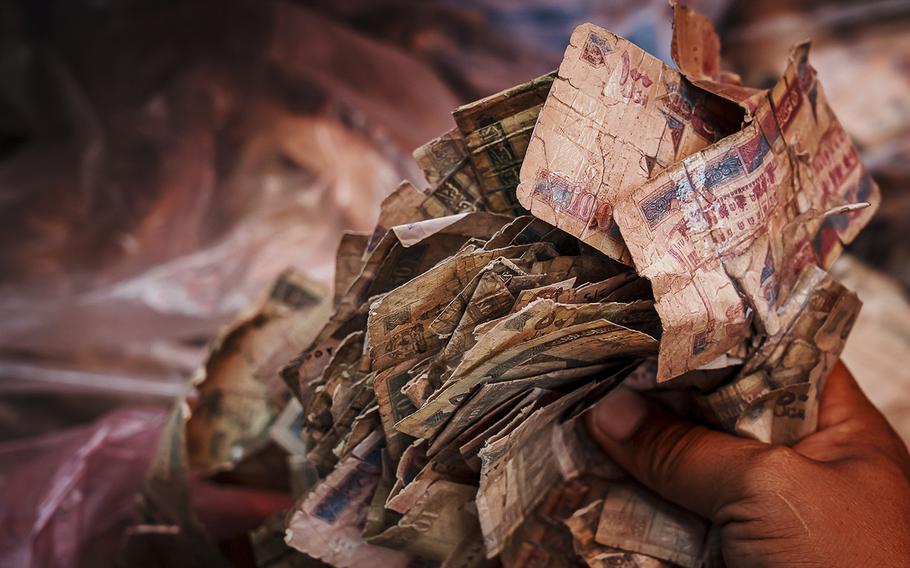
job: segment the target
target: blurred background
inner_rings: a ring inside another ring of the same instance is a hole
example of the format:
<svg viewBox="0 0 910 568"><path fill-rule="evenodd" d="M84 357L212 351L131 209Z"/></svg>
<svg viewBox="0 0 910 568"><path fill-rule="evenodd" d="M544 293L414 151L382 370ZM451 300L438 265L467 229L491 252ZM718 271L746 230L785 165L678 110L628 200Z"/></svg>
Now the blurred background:
<svg viewBox="0 0 910 568"><path fill-rule="evenodd" d="M0 531L27 535L44 515L79 509L89 467L108 481L94 506L109 513L90 538L116 542L171 402L187 390L187 380L216 331L264 291L282 269L293 266L327 290L331 288L335 251L343 230L371 231L382 199L404 178L424 183L409 153L417 146L451 128L453 108L557 68L573 27L589 20L630 39L669 63L670 10L665 0L615 1L573 0L181 0L22 0L0 2ZM882 189L884 202L877 216L834 270L866 303L844 356L858 378L906 440L910 438L910 224L910 0L837 1L707 0L687 3L712 17L722 38L726 64L752 86L768 86L780 75L792 43L812 37L812 62L834 108ZM31 488L26 494L3 494L4 482L28 472ZM92 465L77 457L104 447ZM0 543L0 567L10 558Z"/></svg>

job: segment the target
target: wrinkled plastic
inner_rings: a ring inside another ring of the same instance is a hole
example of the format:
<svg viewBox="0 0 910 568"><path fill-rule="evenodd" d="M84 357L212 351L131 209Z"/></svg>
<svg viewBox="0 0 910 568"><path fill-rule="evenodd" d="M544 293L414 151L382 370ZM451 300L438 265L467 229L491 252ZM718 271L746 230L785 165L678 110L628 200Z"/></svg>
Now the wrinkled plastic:
<svg viewBox="0 0 910 568"><path fill-rule="evenodd" d="M110 564L120 546L122 527L134 514L135 494L141 485L165 417L162 411L145 409L116 410L90 425L43 436L0 444L0 567L9 568L56 566L98 566Z"/></svg>
<svg viewBox="0 0 910 568"><path fill-rule="evenodd" d="M281 270L294 265L314 281L330 286L335 248L342 229L370 229L378 202L401 178L419 175L408 157L411 147L445 130L457 99L427 64L401 50L374 42L302 7L275 2L267 10L257 3L190 2L183 8L154 6L159 19L129 18L129 7L83 1L36 15L23 6L17 57L7 57L0 65L18 70L0 83L0 101L15 100L25 128L24 141L0 160L0 345L0 371L9 378L128 393L130 378L165 400L179 394L188 371L198 365L201 347L221 325L258 295ZM66 21L66 33L50 35L49 45L30 41L25 32L30 24L53 28L54 20ZM190 30L165 25L196 15ZM219 36L234 40L216 45Z"/></svg>

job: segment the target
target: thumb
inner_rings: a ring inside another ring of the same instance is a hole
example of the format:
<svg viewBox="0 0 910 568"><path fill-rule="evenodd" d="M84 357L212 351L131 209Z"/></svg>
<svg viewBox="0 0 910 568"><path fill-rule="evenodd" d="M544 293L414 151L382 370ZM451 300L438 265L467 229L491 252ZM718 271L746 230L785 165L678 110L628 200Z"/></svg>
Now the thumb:
<svg viewBox="0 0 910 568"><path fill-rule="evenodd" d="M853 376L841 360L838 361L828 377L822 391L819 412L819 430L825 430L852 421L865 424L869 429L880 431L890 429L886 420L865 395Z"/></svg>
<svg viewBox="0 0 910 568"><path fill-rule="evenodd" d="M821 392L818 431L807 437L794 446L796 450L818 461L831 461L851 457L863 457L874 451L887 457L898 464L910 477L910 455L905 444L880 411L867 398L851 373L843 363L838 361L825 383Z"/></svg>
<svg viewBox="0 0 910 568"><path fill-rule="evenodd" d="M772 450L771 446L752 440L740 438L677 419L657 404L621 385L597 404L587 416L587 427L592 438L621 466L632 476L665 498L716 522L720 513L726 506L736 503L746 495L748 479L758 459Z"/></svg>

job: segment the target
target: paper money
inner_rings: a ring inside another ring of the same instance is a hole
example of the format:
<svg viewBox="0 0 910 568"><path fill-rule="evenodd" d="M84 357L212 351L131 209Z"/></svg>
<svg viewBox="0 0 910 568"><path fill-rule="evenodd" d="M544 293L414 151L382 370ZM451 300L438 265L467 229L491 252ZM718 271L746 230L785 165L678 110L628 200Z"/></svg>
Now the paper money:
<svg viewBox="0 0 910 568"><path fill-rule="evenodd" d="M524 213L515 196L515 189L519 181L519 171L541 108L553 83L555 73L550 73L532 81L458 108L452 114L464 139L469 158L489 210L517 215Z"/></svg>
<svg viewBox="0 0 910 568"><path fill-rule="evenodd" d="M651 280L667 336L661 348L659 380L665 380L714 361L741 340L752 314L759 328L771 334L777 331L776 309L804 265L813 262L826 269L841 250L841 242L849 242L870 217L875 207L826 217L824 213L843 204L879 203L878 189L857 159L857 153L832 113L807 58L807 46L796 47L782 81L768 91L740 89L721 74L707 75L718 57L714 52L691 57L692 50L681 49L689 37L708 38L702 48L716 49L717 39L709 24L680 8L674 53L685 60L680 70L691 73L700 87L627 42L591 25L578 27L537 126L523 166L519 198L534 213L620 261L633 261L639 273ZM789 161L794 152L806 159Z"/></svg>
<svg viewBox="0 0 910 568"><path fill-rule="evenodd" d="M539 300L513 316L502 321L483 335L454 371L448 387L444 387L423 406L398 424L397 429L415 436L428 436L436 433L472 389L485 382L495 381L508 370L538 354L545 353L551 357L573 358L590 364L619 356L644 356L656 349L658 343L650 336L597 317L604 312L601 305L559 305L547 300Z"/></svg>
<svg viewBox="0 0 910 568"><path fill-rule="evenodd" d="M414 153L415 160L424 172L430 187L426 192L435 208L442 208L451 213L459 213L486 209L483 191L470 160L463 136L456 128L418 148Z"/></svg>
<svg viewBox="0 0 910 568"><path fill-rule="evenodd" d="M878 202L878 188L858 163L856 151L831 112L808 61L806 45L796 48L783 79L755 104L754 119L746 128L704 151L688 157L640 187L616 207L618 224L650 238L627 242L640 273L651 280L669 348L661 354L661 380L710 362L739 341L750 311L758 328L773 335L780 326L776 313L804 266L812 264L827 268L842 248L868 220L872 208L826 217L821 213L844 203ZM792 153L806 156L806 161L790 161ZM691 305L704 307L692 312Z"/></svg>
<svg viewBox="0 0 910 568"><path fill-rule="evenodd" d="M556 389L574 383L581 384L585 378L602 378L610 376L609 370L615 367L614 363L602 363L536 374L528 377L492 382L481 385L466 401L462 403L443 429L433 440L433 448L438 448L461 435L482 418L490 416L498 406L534 389Z"/></svg>
<svg viewBox="0 0 910 568"><path fill-rule="evenodd" d="M509 219L486 213L468 215L459 219L421 241L404 248L393 231L388 231L368 255L361 272L338 302L335 312L310 345L284 367L281 374L286 384L304 403L311 390L307 387L323 373L333 351L344 338L352 332L364 328L371 299L380 296L418 276L439 262L455 253L472 238L489 238Z"/></svg>
<svg viewBox="0 0 910 568"><path fill-rule="evenodd" d="M550 94L542 110L523 164L517 195L521 203L536 216L578 237L616 260L631 264L631 259L613 219L613 210L619 199L671 164L735 131L743 113L735 106L712 96L691 84L679 73L628 41L594 25L584 24L574 31Z"/></svg>
<svg viewBox="0 0 910 568"><path fill-rule="evenodd" d="M429 330L429 324L455 297L462 288L491 261L501 256L506 258L518 256L532 248L544 249L536 244L531 244L489 251L466 249L443 261L426 272L388 293L371 307L367 327L367 347L370 358L370 368L379 371L394 365L423 358L432 354L443 346L439 338Z"/></svg>
<svg viewBox="0 0 910 568"><path fill-rule="evenodd" d="M369 542L391 548L408 551L425 558L441 562L450 556L464 539L478 533L478 523L476 515L468 505L473 501L477 490L475 486L460 484L441 479L432 483L414 505L403 516L396 525L369 539Z"/></svg>
<svg viewBox="0 0 910 568"><path fill-rule="evenodd" d="M819 396L860 308L859 300L825 271L873 213L879 194L828 106L802 45L796 48L783 78L769 90L749 88L720 67L719 41L706 17L674 5L674 70L629 42L589 23L576 28L559 71L455 109L455 128L414 151L430 187L422 190L404 181L384 202L371 236L346 236L339 247L334 312L310 344L281 373L298 399L271 425L271 439L291 454L291 470L301 498L290 514L287 542L308 557L334 565L551 566L695 567L719 562L718 533L707 522L663 500L625 475L586 435L584 416L620 382L664 404L670 411L763 442L791 444L816 429Z"/></svg>
<svg viewBox="0 0 910 568"><path fill-rule="evenodd" d="M229 468L268 442L268 428L287 402L287 393L277 379L277 368L294 353L310 342L329 314L330 299L325 292L291 271L280 276L269 293L253 311L228 328L209 348L209 355L193 380L197 396L190 404L191 414L186 426L186 437L190 463L210 470Z"/></svg>
<svg viewBox="0 0 910 568"><path fill-rule="evenodd" d="M301 436L305 423L304 412L298 400L291 399L275 420L269 430L270 438L292 455L306 455L306 445Z"/></svg>
<svg viewBox="0 0 910 568"><path fill-rule="evenodd" d="M380 476L381 435L376 433L363 443L313 490L290 519L285 539L287 543L313 557L340 567L357 567L369 562L375 562L385 566L408 566L409 557L397 551L367 544L360 533L360 527L365 519L366 509L362 506L370 501Z"/></svg>
<svg viewBox="0 0 910 568"><path fill-rule="evenodd" d="M348 290L363 268L365 251L370 242L370 235L362 233L350 232L345 232L342 237L337 250L336 257L333 302L333 306L337 306L340 300Z"/></svg>
<svg viewBox="0 0 910 568"><path fill-rule="evenodd" d="M427 180L432 188L439 185L450 175L466 162L468 154L463 137L457 128L455 128L417 148L413 153L414 159L421 167Z"/></svg>
<svg viewBox="0 0 910 568"><path fill-rule="evenodd" d="M781 320L785 326L777 336L768 339L762 348L730 383L705 396L702 403L714 421L729 430L770 443L791 445L816 429L818 400L823 383L837 361L861 306L856 294L847 290L818 267L810 265L804 269L789 300L781 307Z"/></svg>
<svg viewBox="0 0 910 568"><path fill-rule="evenodd" d="M501 551L506 541L545 494L546 490L563 479L561 468L575 468L574 464L568 465L546 457L550 453L554 439L561 427L560 419L562 414L596 387L596 383L589 384L535 412L506 436L500 435L489 440L480 455L484 465L482 470L477 498L477 506L488 556L493 556Z"/></svg>
<svg viewBox="0 0 910 568"><path fill-rule="evenodd" d="M604 500L600 498L583 507L579 508L568 518L563 521L571 532L573 539L573 545L577 554L582 557L587 565L593 568L606 568L610 567L625 568L663 568L671 565L647 555L630 552L600 544L595 539L596 532L603 508Z"/></svg>
<svg viewBox="0 0 910 568"><path fill-rule="evenodd" d="M445 480L467 485L476 485L476 474L468 468L463 460L452 451L430 458L426 455L427 445L425 440L416 440L403 454L396 473L396 482L387 499L385 506L390 510L405 514L414 507L431 485L440 480Z"/></svg>
<svg viewBox="0 0 910 568"><path fill-rule="evenodd" d="M588 476L556 484L545 491L539 503L512 535L504 547L501 556L504 565L513 566L541 566L574 567L587 565L583 557L577 556L572 534L564 524L577 509L586 507L592 500L596 500L606 490L606 481Z"/></svg>
<svg viewBox="0 0 910 568"><path fill-rule="evenodd" d="M357 369L363 347L364 333L359 331L350 334L340 342L327 365L322 377L312 385L312 393L303 412L304 427L301 433L307 445L306 457L318 469L324 472L330 470L338 459L335 449L350 428L356 416L374 400L372 392L367 383L367 377Z"/></svg>
<svg viewBox="0 0 910 568"><path fill-rule="evenodd" d="M609 486L603 501L595 538L597 543L628 551L641 553L689 568L697 568L703 555L708 526L705 521L694 515L660 499L646 490L634 485L614 483Z"/></svg>
<svg viewBox="0 0 910 568"><path fill-rule="evenodd" d="M286 511L282 511L271 516L261 525L251 532L249 538L250 544L257 568L322 568L326 565L322 562L311 557L307 556L288 546L284 540Z"/></svg>

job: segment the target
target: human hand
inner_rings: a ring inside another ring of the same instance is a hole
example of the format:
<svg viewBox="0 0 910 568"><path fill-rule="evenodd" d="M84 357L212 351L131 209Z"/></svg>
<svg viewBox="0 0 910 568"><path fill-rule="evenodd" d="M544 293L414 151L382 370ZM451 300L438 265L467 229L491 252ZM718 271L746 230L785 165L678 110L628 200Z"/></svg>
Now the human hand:
<svg viewBox="0 0 910 568"><path fill-rule="evenodd" d="M719 526L724 560L731 567L803 566L807 567L910 566L910 456L904 443L863 393L846 367L839 362L827 380L820 402L818 430L792 447L773 446L709 429L680 420L631 390L620 388L599 403L588 416L588 430L605 451L630 474L663 497L705 517Z"/></svg>

